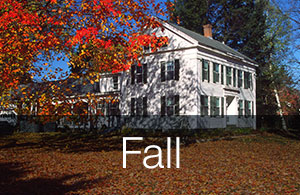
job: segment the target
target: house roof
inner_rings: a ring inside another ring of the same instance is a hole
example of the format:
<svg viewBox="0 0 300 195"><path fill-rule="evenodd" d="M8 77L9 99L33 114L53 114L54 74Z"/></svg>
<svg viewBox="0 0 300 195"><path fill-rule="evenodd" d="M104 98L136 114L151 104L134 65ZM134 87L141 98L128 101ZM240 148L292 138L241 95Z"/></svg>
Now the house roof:
<svg viewBox="0 0 300 195"><path fill-rule="evenodd" d="M180 26L167 22L170 25L176 29L184 33L199 42L199 44L218 50L232 56L244 59L251 62L256 64L256 62L248 57L239 52L224 44L216 40L209 38L208 38L193 31L192 31Z"/></svg>

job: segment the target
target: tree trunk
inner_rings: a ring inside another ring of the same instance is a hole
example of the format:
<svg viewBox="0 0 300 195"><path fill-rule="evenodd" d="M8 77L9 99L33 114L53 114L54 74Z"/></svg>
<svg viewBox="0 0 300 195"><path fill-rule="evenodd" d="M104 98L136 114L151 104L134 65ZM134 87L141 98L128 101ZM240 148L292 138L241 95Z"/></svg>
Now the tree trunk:
<svg viewBox="0 0 300 195"><path fill-rule="evenodd" d="M279 95L277 90L275 86L274 87L274 91L276 99L277 105L279 109L279 113L281 118L282 126L282 127L286 132L287 130L287 126L283 115L283 111L281 105Z"/></svg>
<svg viewBox="0 0 300 195"><path fill-rule="evenodd" d="M272 91L274 91L277 104L277 106L279 110L280 117L281 119L282 127L287 133L287 126L284 118L282 109L281 105L278 91L276 87L276 85L274 81L274 79L272 82L274 86L274 90ZM272 80L274 77L274 76L272 72L272 64L270 64L269 69L270 69Z"/></svg>

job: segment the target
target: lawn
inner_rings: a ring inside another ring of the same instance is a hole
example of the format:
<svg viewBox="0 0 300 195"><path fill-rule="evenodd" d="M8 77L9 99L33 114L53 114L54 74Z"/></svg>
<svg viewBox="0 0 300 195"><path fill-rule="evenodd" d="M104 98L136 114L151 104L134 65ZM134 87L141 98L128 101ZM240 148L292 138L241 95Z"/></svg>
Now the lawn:
<svg viewBox="0 0 300 195"><path fill-rule="evenodd" d="M300 141L284 138L276 135L268 134L241 137L236 139L197 143L181 146L180 153L181 168L177 169L173 160L171 169L146 169L142 164L145 155L127 155L127 169L122 169L122 138L118 137L105 138L91 135L73 135L60 133L19 134L0 137L0 194L109 194L216 194L220 193L231 194L272 194L287 194L300 194ZM143 151L146 146L155 142L161 145L166 145L162 140L148 139L139 143L128 142L128 150L139 150ZM166 149L163 149L163 162L166 167ZM172 159L175 159L175 147L172 152ZM148 163L157 164L155 160Z"/></svg>

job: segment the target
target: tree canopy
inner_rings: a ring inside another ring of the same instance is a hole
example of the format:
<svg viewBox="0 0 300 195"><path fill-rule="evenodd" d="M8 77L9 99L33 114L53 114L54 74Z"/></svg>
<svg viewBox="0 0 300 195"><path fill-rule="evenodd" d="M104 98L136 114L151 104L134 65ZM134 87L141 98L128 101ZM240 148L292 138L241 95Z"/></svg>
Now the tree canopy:
<svg viewBox="0 0 300 195"><path fill-rule="evenodd" d="M80 1L70 0L3 0L0 5L0 92L1 106L8 106L14 99L13 94L17 94L20 101L38 101L44 106L47 98L49 105L54 97L63 97L65 92L60 85L54 85L48 80L58 80L62 78L56 74L64 71L60 66L52 70L50 61L56 58L68 58L71 66L77 69L69 78L78 78L82 76L93 78L91 82L96 81L95 74L103 72L115 72L128 70L133 62L138 61L142 53L142 46L151 44L153 49L162 46L167 41L167 37L158 37L154 34L143 34L148 28L160 27L160 23L152 16L165 15L165 10L161 5L149 0L84 0ZM43 85L43 90L29 90L33 87L29 85L36 76L42 77ZM41 66L37 66L37 62L45 62ZM47 73L43 74L46 69Z"/></svg>

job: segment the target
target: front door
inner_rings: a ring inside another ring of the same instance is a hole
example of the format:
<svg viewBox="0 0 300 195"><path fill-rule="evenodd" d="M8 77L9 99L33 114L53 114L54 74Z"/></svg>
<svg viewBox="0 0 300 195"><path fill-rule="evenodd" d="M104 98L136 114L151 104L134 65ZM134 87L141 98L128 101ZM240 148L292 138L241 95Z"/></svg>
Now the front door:
<svg viewBox="0 0 300 195"><path fill-rule="evenodd" d="M237 124L237 98L234 96L226 96L226 124L230 126L236 126Z"/></svg>

